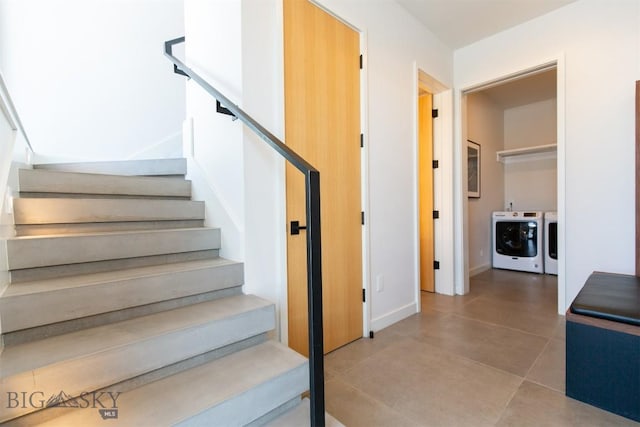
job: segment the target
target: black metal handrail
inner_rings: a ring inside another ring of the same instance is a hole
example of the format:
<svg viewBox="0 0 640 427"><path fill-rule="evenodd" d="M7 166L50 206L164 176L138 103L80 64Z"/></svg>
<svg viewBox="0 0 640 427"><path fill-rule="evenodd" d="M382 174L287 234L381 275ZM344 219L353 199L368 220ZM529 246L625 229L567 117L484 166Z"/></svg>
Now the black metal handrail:
<svg viewBox="0 0 640 427"><path fill-rule="evenodd" d="M180 60L173 55L172 50L174 45L185 42L185 36L165 42L165 55L174 63L174 72L187 76L198 84L277 152L305 175L305 186L307 233L307 280L308 302L309 358L310 403L311 409L310 417L312 426L317 426L321 427L325 425L325 413L324 390L322 292L321 246L320 205L320 172L309 163L226 97Z"/></svg>

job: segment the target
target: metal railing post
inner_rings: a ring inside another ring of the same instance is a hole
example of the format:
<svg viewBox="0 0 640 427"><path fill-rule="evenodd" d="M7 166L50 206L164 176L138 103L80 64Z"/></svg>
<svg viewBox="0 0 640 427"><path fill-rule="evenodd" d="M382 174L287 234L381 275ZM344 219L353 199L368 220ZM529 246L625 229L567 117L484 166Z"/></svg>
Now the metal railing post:
<svg viewBox="0 0 640 427"><path fill-rule="evenodd" d="M318 171L309 171L306 175L306 201L307 241L308 313L309 347L310 407L311 427L324 427L325 423L324 380L323 320L322 299L321 227L320 222L320 175Z"/></svg>

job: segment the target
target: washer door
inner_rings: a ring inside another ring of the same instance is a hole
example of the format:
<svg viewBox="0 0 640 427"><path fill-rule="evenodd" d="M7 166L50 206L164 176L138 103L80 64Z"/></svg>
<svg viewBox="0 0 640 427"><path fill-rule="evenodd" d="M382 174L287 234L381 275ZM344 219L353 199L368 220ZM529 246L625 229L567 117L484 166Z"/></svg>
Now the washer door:
<svg viewBox="0 0 640 427"><path fill-rule="evenodd" d="M526 222L522 221L500 221L496 223L496 237L495 247L497 253L507 256L518 257L536 257L538 252L537 245L538 238L537 236L538 230L537 223L533 221Z"/></svg>
<svg viewBox="0 0 640 427"><path fill-rule="evenodd" d="M548 224L549 229L548 230L548 252L549 250L548 256L552 259L557 260L557 222L552 222Z"/></svg>

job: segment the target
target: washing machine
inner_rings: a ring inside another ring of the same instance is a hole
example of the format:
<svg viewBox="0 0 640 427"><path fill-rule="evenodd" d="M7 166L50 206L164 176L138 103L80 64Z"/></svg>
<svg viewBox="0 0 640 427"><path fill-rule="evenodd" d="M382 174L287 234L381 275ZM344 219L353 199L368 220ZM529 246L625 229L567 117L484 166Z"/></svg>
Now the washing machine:
<svg viewBox="0 0 640 427"><path fill-rule="evenodd" d="M557 212L545 212L544 217L544 245L545 249L544 252L544 272L547 274L558 275L557 250Z"/></svg>
<svg viewBox="0 0 640 427"><path fill-rule="evenodd" d="M544 217L543 212L535 211L511 211L507 212L493 212L492 219L493 253L492 264L494 268L540 273L544 273L543 228Z"/></svg>

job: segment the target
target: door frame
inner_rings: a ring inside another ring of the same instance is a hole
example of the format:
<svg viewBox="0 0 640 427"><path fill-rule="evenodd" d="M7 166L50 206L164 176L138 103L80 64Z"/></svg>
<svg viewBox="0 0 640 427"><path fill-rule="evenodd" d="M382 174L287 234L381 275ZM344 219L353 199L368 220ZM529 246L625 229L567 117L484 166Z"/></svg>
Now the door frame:
<svg viewBox="0 0 640 427"><path fill-rule="evenodd" d="M427 73L414 61L414 85L413 89L414 99L414 162L414 204L415 208L414 221L415 238L414 242L415 266L415 297L417 312L421 312L420 261L420 218L419 177L420 165L418 153L420 145L418 128L419 124L419 113L417 100L421 86L430 92L433 98L433 108L439 110L439 117L433 124L433 160L439 160L439 168L434 171L433 193L434 203L434 209L440 210L440 218L434 222L434 258L440 262L440 269L435 270L435 292L448 295L455 295L453 257L454 249L452 236L454 236L453 210L453 178L454 164L453 149L446 150L447 143L453 141L453 91L448 87Z"/></svg>
<svg viewBox="0 0 640 427"><path fill-rule="evenodd" d="M455 288L456 294L465 294L469 292L468 222L468 202L463 187L465 172L464 165L466 160L463 149L463 143L466 139L466 128L464 119L466 115L466 106L464 100L466 94L511 80L523 77L544 68L555 66L556 70L557 106L557 203L558 221L560 225L558 236L558 268L557 313L564 316L566 309L566 273L565 240L566 192L565 180L566 176L565 103L566 96L565 77L565 56L562 52L555 56L531 63L523 68L504 70L487 79L463 84L455 91L455 136L454 145L455 167L454 175L455 218L456 239L455 246Z"/></svg>

